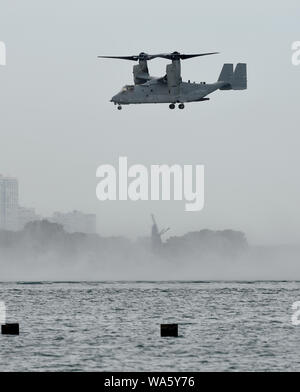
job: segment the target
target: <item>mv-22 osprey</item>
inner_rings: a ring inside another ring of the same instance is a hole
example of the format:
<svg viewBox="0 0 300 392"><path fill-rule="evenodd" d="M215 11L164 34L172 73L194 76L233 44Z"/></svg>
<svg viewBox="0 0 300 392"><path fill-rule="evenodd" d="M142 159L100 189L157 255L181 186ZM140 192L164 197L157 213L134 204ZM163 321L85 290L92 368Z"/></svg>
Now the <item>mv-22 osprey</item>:
<svg viewBox="0 0 300 392"><path fill-rule="evenodd" d="M217 82L209 84L204 82L200 83L183 82L181 75L181 60L215 54L219 52L195 54L182 54L175 52L168 54L159 54L151 55L143 52L138 55L132 56L99 56L99 58L106 58L136 61L140 63L133 66L134 85L125 85L120 92L112 97L111 101L121 110L123 105L153 103L169 103L169 108L174 109L177 102L179 109L184 109L184 103L189 102L199 102L209 100L208 95L217 90L240 90L247 89L247 69L245 63L238 63L234 70L233 64L224 64L223 68ZM162 77L150 77L147 62L156 58L161 58L173 61L166 66L166 75Z"/></svg>

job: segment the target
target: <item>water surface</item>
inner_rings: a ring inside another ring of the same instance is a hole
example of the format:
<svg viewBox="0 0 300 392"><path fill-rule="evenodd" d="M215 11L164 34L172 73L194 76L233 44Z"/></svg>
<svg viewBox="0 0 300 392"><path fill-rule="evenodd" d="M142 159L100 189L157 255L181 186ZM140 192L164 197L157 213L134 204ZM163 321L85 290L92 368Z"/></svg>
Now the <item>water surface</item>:
<svg viewBox="0 0 300 392"><path fill-rule="evenodd" d="M20 322L20 336L0 336L0 371L244 371L300 371L300 326L293 326L291 322L293 302L300 301L300 282L169 282L36 282L0 283L0 301L5 301L7 309L7 322ZM160 323L179 323L179 338L160 338Z"/></svg>

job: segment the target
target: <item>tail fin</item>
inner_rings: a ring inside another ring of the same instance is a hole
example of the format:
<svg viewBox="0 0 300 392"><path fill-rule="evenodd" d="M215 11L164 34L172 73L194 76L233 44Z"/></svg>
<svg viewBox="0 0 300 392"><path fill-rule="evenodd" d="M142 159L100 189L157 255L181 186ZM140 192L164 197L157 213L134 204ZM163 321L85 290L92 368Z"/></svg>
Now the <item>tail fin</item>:
<svg viewBox="0 0 300 392"><path fill-rule="evenodd" d="M233 64L224 64L220 75L218 81L227 82L228 80L228 82L232 81L233 77Z"/></svg>
<svg viewBox="0 0 300 392"><path fill-rule="evenodd" d="M233 64L224 64L218 80L220 82L224 82L229 83L220 88L220 90L228 90L232 89L231 83L232 85L234 75L233 68Z"/></svg>
<svg viewBox="0 0 300 392"><path fill-rule="evenodd" d="M233 77L232 88L235 90L240 90L247 89L247 64L243 63L240 63L236 66Z"/></svg>
<svg viewBox="0 0 300 392"><path fill-rule="evenodd" d="M233 68L233 64L224 64L220 75L218 81L226 83L227 84L220 88L220 90L240 90L247 89L247 65L244 63L238 63L234 71Z"/></svg>

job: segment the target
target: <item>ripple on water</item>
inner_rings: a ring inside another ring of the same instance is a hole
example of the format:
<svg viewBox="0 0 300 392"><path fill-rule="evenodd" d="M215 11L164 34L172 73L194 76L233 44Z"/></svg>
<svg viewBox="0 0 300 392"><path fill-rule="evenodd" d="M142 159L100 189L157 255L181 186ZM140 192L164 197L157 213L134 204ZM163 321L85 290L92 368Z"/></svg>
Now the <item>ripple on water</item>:
<svg viewBox="0 0 300 392"><path fill-rule="evenodd" d="M143 371L240 371L244 370L271 371L300 370L298 349L300 341L300 327L291 326L292 303L300 299L300 282L134 282L32 282L0 283L0 301L5 301L7 309L7 322L20 322L21 333L19 337L0 336L0 360L0 371L7 371ZM160 322L179 323L179 338L160 338Z"/></svg>

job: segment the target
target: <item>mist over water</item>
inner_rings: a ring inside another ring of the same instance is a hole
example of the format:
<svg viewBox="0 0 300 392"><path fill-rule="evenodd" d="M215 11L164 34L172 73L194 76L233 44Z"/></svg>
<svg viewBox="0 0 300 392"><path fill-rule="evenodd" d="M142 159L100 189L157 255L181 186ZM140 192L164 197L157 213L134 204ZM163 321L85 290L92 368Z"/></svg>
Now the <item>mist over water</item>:
<svg viewBox="0 0 300 392"><path fill-rule="evenodd" d="M19 255L15 257L0 255L0 281L71 281L140 280L230 280L300 280L300 266L299 260L300 252L299 248L282 247L284 248L251 248L234 258L225 257L215 254L203 254L200 258L182 257L166 258L160 255L155 255L142 249L134 254L125 255L123 249L116 249L110 254L106 254L98 258L88 252L80 252L70 257L59 255L53 251L38 255Z"/></svg>
<svg viewBox="0 0 300 392"><path fill-rule="evenodd" d="M223 260L219 258L210 258L199 260L183 260L174 262L145 254L138 259L125 260L109 257L98 262L83 257L79 259L67 260L59 259L55 254L47 254L36 259L0 260L0 281L69 281L128 280L148 280L152 281L171 280L246 280L300 280L299 251L282 253L279 257L274 249L268 256L262 255L260 259L256 251L251 252L237 260Z"/></svg>
<svg viewBox="0 0 300 392"><path fill-rule="evenodd" d="M249 246L244 233L230 230L217 231L203 230L187 233L180 237L171 237L163 242L156 224L153 225L151 236L132 241L124 237L113 237L107 238L92 234L68 233L59 225L46 220L29 223L21 232L0 232L0 281L83 281L126 280L226 280L289 280L300 279L300 247L294 246L260 247Z"/></svg>

